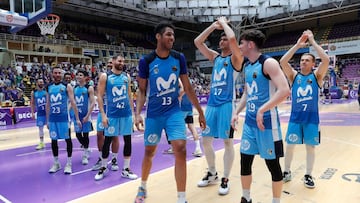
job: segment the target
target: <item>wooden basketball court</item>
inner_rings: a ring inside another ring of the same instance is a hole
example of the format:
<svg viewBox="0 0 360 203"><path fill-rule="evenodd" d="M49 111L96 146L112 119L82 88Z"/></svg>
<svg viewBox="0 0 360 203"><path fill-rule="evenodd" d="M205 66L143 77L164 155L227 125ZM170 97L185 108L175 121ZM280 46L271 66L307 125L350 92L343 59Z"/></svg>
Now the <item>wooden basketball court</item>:
<svg viewBox="0 0 360 203"><path fill-rule="evenodd" d="M306 168L305 147L300 145L296 147L292 166L293 180L284 184L281 202L291 203L304 203L309 202L313 203L334 202L360 202L360 113L357 101L347 103L324 105L320 105L321 117L321 122L326 124L321 126L321 144L316 150L316 157L313 175L315 179L316 189L305 189L302 180ZM240 178L239 144L235 144L235 159L230 179L230 193L225 196L219 196L217 192L219 183L205 188L198 188L197 183L205 174L207 165L204 157L188 161L187 198L189 203L206 203L239 202L242 194ZM173 168L168 168L150 175L148 183L148 192L147 203L176 202L176 192ZM79 203L98 202L111 203L115 202L126 203L133 202L141 179L132 181L109 188L72 201L70 202ZM272 201L271 178L263 160L256 156L253 166L253 181L251 193L254 203L267 203ZM31 128L1 131L0 140L0 150L12 149L24 146L36 145L38 141L37 128ZM282 131L284 137L287 127L287 116L289 109L289 104L284 104L279 109L286 118L282 118ZM222 163L223 149L216 153L218 173L222 175ZM243 117L241 117L235 139L240 139L242 128ZM132 160L132 162L141 162L141 160ZM280 159L283 166L284 159ZM46 142L50 141L47 135ZM346 120L350 119L352 123Z"/></svg>

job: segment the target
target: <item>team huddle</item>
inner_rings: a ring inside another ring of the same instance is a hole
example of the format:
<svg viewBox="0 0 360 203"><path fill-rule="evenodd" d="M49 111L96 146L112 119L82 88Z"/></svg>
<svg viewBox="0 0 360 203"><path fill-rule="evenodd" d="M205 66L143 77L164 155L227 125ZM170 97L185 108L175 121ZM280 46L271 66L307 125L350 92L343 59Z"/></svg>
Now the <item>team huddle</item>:
<svg viewBox="0 0 360 203"><path fill-rule="evenodd" d="M157 45L154 51L140 59L137 82L138 86L135 110L130 87L130 77L124 71L124 56L115 56L107 63L111 71L101 74L97 88L97 100L100 110L97 123L97 142L99 153L99 159L92 169L98 171L94 178L98 181L104 178L108 170L108 161L111 145L111 170L118 171L117 155L119 148L119 136L123 137L124 141L122 177L132 179L139 177L131 171L130 163L131 153L131 136L134 124L138 130L144 131L144 140L145 150L142 162L141 181L134 203L144 203L148 192L147 184L156 151L164 129L175 158L175 178L177 190L177 203L186 203L186 125L189 115L181 109L181 102L179 92L183 92L197 111L201 132L203 151L207 164L208 171L198 183L197 187L205 187L220 180L218 195L227 195L230 190L230 175L235 156L233 139L237 126L239 113L245 109L245 119L243 124L240 150L242 198L240 203L251 203L252 166L255 155L259 154L265 161L267 168L271 175L273 203L280 203L283 183L291 180L291 164L296 144L305 144L307 153L306 161L307 165L303 180L306 188L314 188L315 184L312 175L315 157L315 146L320 144L319 113L319 89L328 70L329 58L315 40L311 30L305 30L294 46L278 61L260 52L266 37L260 30L245 30L239 33L239 43L226 17L220 17L194 39L195 45L204 57L213 63L210 92L206 110L203 112L187 74L186 59L183 54L172 49L175 39L175 29L172 24L161 23L156 26L155 31ZM64 174L72 174L72 143L70 133L69 122L73 120L76 135L83 148L82 164L86 165L90 156L89 143L89 132L93 130L90 118L95 104L94 88L86 84L85 79L87 72L80 69L76 74L78 84L74 87L62 81L62 68L56 67L52 70L53 82L45 89L43 79L37 79L37 88L32 94L32 112L37 111L37 125L39 129L40 143L36 149L44 149L44 124L48 125L54 162L48 173L55 173L61 169L58 157L58 139L66 139L68 159L64 169ZM283 141L277 106L291 96L291 114L285 138L286 150L284 151ZM315 57L308 53L302 55L300 61L300 71L295 70L289 63L298 49L305 47L308 43L313 47L322 61L315 69ZM223 174L219 174L216 168L215 152L213 148L213 142L216 138L224 141ZM220 53L209 48L205 42L211 33L216 30L223 30L219 42ZM242 72L244 77L244 93L239 102L235 103L236 96L235 81ZM285 157L285 170L281 168L280 157ZM73 119L68 119L69 108L73 115ZM141 112L146 102L145 113ZM197 145L196 152L201 149Z"/></svg>

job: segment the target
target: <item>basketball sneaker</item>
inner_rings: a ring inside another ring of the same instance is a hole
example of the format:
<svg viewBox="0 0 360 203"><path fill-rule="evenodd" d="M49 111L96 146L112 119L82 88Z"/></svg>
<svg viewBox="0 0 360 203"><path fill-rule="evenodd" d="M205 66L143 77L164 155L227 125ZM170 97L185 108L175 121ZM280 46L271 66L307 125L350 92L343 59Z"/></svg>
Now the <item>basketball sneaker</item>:
<svg viewBox="0 0 360 203"><path fill-rule="evenodd" d="M199 150L196 150L191 154L195 157L201 157L202 156L202 152L201 149L197 149Z"/></svg>
<svg viewBox="0 0 360 203"><path fill-rule="evenodd" d="M286 172L288 171L284 171L283 176L283 182L286 182L284 183L291 181L292 177L291 175L291 171Z"/></svg>
<svg viewBox="0 0 360 203"><path fill-rule="evenodd" d="M145 201L145 200L147 193L146 189L144 189L144 188L140 186L138 189L138 192L135 199L135 203L144 203Z"/></svg>
<svg viewBox="0 0 360 203"><path fill-rule="evenodd" d="M71 163L67 163L64 169L64 174L71 174L72 172L72 164Z"/></svg>
<svg viewBox="0 0 360 203"><path fill-rule="evenodd" d="M229 179L224 177L221 179L221 182L218 192L220 195L225 195L229 193L229 185L228 183Z"/></svg>
<svg viewBox="0 0 360 203"><path fill-rule="evenodd" d="M114 171L118 171L119 169L118 162L117 164L117 159L115 158L114 157L111 161L111 170Z"/></svg>
<svg viewBox="0 0 360 203"><path fill-rule="evenodd" d="M129 168L125 168L127 169L122 169L122 171L121 176L125 178L131 179L133 180L138 178L138 176L132 172Z"/></svg>
<svg viewBox="0 0 360 203"><path fill-rule="evenodd" d="M96 181L101 180L103 179L105 175L108 171L109 170L105 167L101 167L99 171L95 176L96 177L94 177Z"/></svg>
<svg viewBox="0 0 360 203"><path fill-rule="evenodd" d="M162 152L165 154L174 154L172 147L170 147Z"/></svg>
<svg viewBox="0 0 360 203"><path fill-rule="evenodd" d="M88 158L88 157L85 153L82 157L82 163L83 165L87 165L89 163Z"/></svg>
<svg viewBox="0 0 360 203"><path fill-rule="evenodd" d="M305 175L304 178L304 183L305 187L313 189L311 188L315 188L315 184L313 180L313 177L310 175Z"/></svg>
<svg viewBox="0 0 360 203"><path fill-rule="evenodd" d="M252 203L252 202L251 198L248 202L246 198L242 197L241 200L241 202L239 203Z"/></svg>
<svg viewBox="0 0 360 203"><path fill-rule="evenodd" d="M58 162L54 162L52 166L49 170L49 173L54 173L60 170L61 168L60 163Z"/></svg>
<svg viewBox="0 0 360 203"><path fill-rule="evenodd" d="M200 181L199 181L197 185L199 186L197 187L205 187L209 185L210 184L217 182L218 179L217 172L213 175L210 171L208 171L204 178Z"/></svg>
<svg viewBox="0 0 360 203"><path fill-rule="evenodd" d="M37 145L36 150L40 150L45 148L45 144L41 142Z"/></svg>
<svg viewBox="0 0 360 203"><path fill-rule="evenodd" d="M92 168L93 171L97 171L98 170L101 168L101 163L102 165L101 161L102 163L101 158L98 158L98 160Z"/></svg>

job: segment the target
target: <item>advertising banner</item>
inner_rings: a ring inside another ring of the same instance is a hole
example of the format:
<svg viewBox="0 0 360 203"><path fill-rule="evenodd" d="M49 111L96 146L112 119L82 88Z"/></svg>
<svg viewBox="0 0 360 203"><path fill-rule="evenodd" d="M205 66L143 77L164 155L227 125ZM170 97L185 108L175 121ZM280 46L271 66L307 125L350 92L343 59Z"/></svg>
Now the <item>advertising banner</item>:
<svg viewBox="0 0 360 203"><path fill-rule="evenodd" d="M29 107L18 107L14 108L14 111L16 123L24 122L28 121L32 121L31 114L31 108Z"/></svg>
<svg viewBox="0 0 360 203"><path fill-rule="evenodd" d="M12 119L11 115L10 108L0 108L0 126L12 125Z"/></svg>

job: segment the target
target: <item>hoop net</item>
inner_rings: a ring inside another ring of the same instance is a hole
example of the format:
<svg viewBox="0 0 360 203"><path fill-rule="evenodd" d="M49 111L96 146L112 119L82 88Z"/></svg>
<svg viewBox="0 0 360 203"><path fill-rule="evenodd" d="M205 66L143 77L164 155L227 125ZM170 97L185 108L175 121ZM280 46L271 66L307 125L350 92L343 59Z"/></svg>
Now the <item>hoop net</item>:
<svg viewBox="0 0 360 203"><path fill-rule="evenodd" d="M49 14L48 16L38 21L37 22L38 25L41 31L41 35L45 35L48 34L53 35L55 34L55 30L59 23L60 19L60 17L54 14Z"/></svg>

